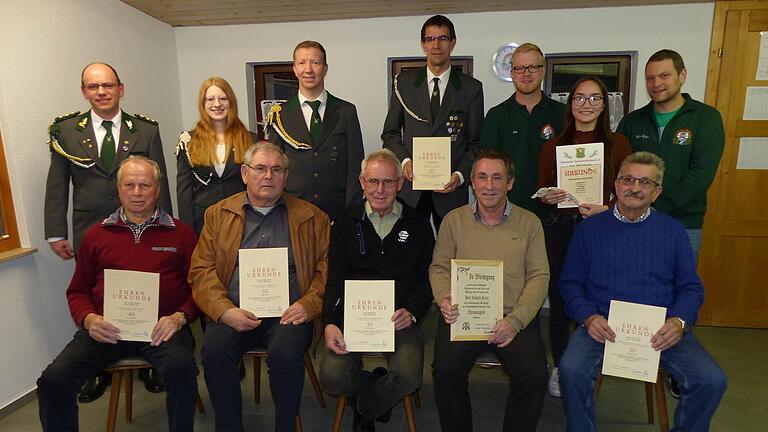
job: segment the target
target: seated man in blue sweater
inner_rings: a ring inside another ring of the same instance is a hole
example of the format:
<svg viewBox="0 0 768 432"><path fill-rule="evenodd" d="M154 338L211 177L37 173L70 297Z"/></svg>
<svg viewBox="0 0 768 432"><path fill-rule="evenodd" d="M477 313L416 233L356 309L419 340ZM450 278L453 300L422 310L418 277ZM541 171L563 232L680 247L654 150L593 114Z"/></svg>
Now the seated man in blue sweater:
<svg viewBox="0 0 768 432"><path fill-rule="evenodd" d="M652 210L651 206L661 193L664 163L657 155L646 152L637 152L624 159L615 183L617 202L613 209L587 219L578 227L570 244L559 285L567 314L581 325L572 336L560 365L560 381L563 392L568 431L596 431L594 387L595 377L602 363L604 343L614 343L615 333L607 323L610 300L618 300L665 307L667 311L666 323L651 337L652 348L661 352L660 365L679 382L681 393L674 420L675 430L706 431L726 389L726 376L689 330L703 301L703 287L697 274L695 261L684 226L671 217Z"/></svg>
<svg viewBox="0 0 768 432"><path fill-rule="evenodd" d="M338 216L332 228L329 258L329 272L323 307L323 320L326 349L320 368L320 377L324 390L333 395L356 395L354 406L355 412L353 431L374 431L374 418L386 423L394 405L421 386L424 356L424 340L418 322L426 313L432 301L428 270L435 242L428 216L395 199L404 182L400 162L391 150L383 149L368 155L362 163L360 182L365 200L352 204ZM395 328L395 351L384 353L389 369L377 368L370 372L362 369L360 352L348 353L343 334L344 280L395 280L395 311L391 318Z"/></svg>

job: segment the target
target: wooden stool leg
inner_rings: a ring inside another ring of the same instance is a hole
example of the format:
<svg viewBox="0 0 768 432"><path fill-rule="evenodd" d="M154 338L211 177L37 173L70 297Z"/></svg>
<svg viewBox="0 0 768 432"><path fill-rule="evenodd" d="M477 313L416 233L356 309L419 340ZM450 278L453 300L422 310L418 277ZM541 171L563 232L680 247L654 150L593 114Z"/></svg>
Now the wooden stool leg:
<svg viewBox="0 0 768 432"><path fill-rule="evenodd" d="M126 422L131 423L132 421L132 405L133 383L133 370L129 369L118 373L122 373L125 379L125 414Z"/></svg>
<svg viewBox="0 0 768 432"><path fill-rule="evenodd" d="M309 377L315 394L317 398L322 409L326 409L326 404L323 393L321 389L320 384L313 366L309 353L305 351L304 356L304 360L305 368Z"/></svg>
<svg viewBox="0 0 768 432"><path fill-rule="evenodd" d="M646 398L647 412L648 424L651 425L654 423L654 415L653 396L653 392L654 384L646 382L645 385L645 394Z"/></svg>
<svg viewBox="0 0 768 432"><path fill-rule="evenodd" d="M261 359L258 355L253 357L253 363L254 385L254 399L256 404L260 404L260 387L261 365Z"/></svg>
<svg viewBox="0 0 768 432"><path fill-rule="evenodd" d="M198 410L201 415L205 415L206 413L206 409L204 404L198 392L196 398L196 406Z"/></svg>
<svg viewBox="0 0 768 432"><path fill-rule="evenodd" d="M119 404L119 395L121 383L121 372L112 373L112 382L111 386L109 406L108 411L107 428L107 432L114 432L116 424L118 404Z"/></svg>
<svg viewBox="0 0 768 432"><path fill-rule="evenodd" d="M595 390L595 400L597 400L603 381L603 377L602 373L598 373L596 377Z"/></svg>
<svg viewBox="0 0 768 432"><path fill-rule="evenodd" d="M656 397L659 411L660 429L663 432L669 432L669 423L666 402L665 390L664 385L664 373L660 370L657 377L657 381L655 386L656 390Z"/></svg>
<svg viewBox="0 0 768 432"><path fill-rule="evenodd" d="M409 432L416 432L416 425L414 409L414 403L412 395L406 395L403 400L408 426Z"/></svg>
<svg viewBox="0 0 768 432"><path fill-rule="evenodd" d="M334 420L332 428L332 432L339 432L341 428L341 425L347 403L347 397L342 395L338 397L337 402Z"/></svg>
<svg viewBox="0 0 768 432"><path fill-rule="evenodd" d="M297 415L296 420L295 427L295 431L298 432L303 432L301 419L300 415Z"/></svg>

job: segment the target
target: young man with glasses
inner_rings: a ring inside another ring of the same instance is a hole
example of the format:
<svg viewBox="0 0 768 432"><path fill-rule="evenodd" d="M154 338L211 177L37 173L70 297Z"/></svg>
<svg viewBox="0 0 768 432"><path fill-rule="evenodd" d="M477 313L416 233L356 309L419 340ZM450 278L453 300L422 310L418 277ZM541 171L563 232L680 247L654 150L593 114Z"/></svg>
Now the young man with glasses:
<svg viewBox="0 0 768 432"><path fill-rule="evenodd" d="M433 301L427 274L434 246L434 239L428 216L395 199L403 183L400 162L391 151L383 149L369 154L362 163L360 183L366 201L348 207L332 226L329 260L329 273L323 309L323 320L326 349L320 369L320 377L325 391L332 395L355 396L353 406L355 413L353 431L374 431L374 420L388 421L393 406L420 387L422 379L424 356L424 340L419 324ZM395 280L395 310L390 318L395 328L395 343L394 352L383 353L387 360L387 369L379 367L370 372L362 369L362 353L347 351L344 336L344 280Z"/></svg>
<svg viewBox="0 0 768 432"><path fill-rule="evenodd" d="M231 196L210 207L206 212L203 228L191 261L188 279L192 287L193 297L198 306L210 319L202 342L202 359L206 382L215 412L215 427L217 431L242 431L242 399L240 387L239 362L246 351L257 346L266 347L271 391L275 402L276 432L293 432L299 410L304 380L304 353L310 342L313 330L312 321L320 316L327 273L327 259L330 231L328 215L312 204L284 193L290 173L288 157L277 145L263 141L253 145L246 151L240 173L247 190ZM278 318L261 318L240 307L240 284L238 250L243 249L287 247L290 306Z"/></svg>
<svg viewBox="0 0 768 432"><path fill-rule="evenodd" d="M114 67L104 63L93 63L86 66L81 73L81 92L84 98L90 102L91 109L85 113L75 112L56 118L48 128L51 159L46 185L44 215L45 236L52 251L63 260L72 259L79 249L79 244L88 228L110 215L120 204L117 192L117 172L121 162L131 155L146 156L157 163L161 171L159 208L172 215L172 209L162 145L157 122L140 115L129 115L120 109L120 100L124 94L125 89ZM102 395L111 376L102 373L98 378L88 380L80 393L78 400L82 403L94 401ZM158 374L152 374L145 381L146 389L156 393L164 390ZM72 188L72 237L69 236L69 227L67 221L71 182Z"/></svg>
<svg viewBox="0 0 768 432"><path fill-rule="evenodd" d="M446 16L436 15L424 22L421 31L421 46L426 56L427 67L403 71L395 77L389 108L382 132L383 147L392 151L402 162L403 175L405 179L400 196L410 206L431 214L437 228L447 212L468 202L467 182L476 151L479 145L484 109L482 83L451 66L450 56L456 44L456 33L452 22ZM451 178L442 188L432 191L412 190L413 174L413 137L451 137Z"/></svg>
<svg viewBox="0 0 768 432"><path fill-rule="evenodd" d="M660 366L680 383L681 395L675 414L674 425L676 430L706 431L727 387L725 374L688 329L695 321L703 300L703 287L696 271L695 259L683 225L672 217L652 210L651 206L661 195L665 163L657 156L646 151L630 154L623 162L615 183L617 202L612 209L590 217L580 223L571 241L560 281L560 287L568 315L581 325L571 336L568 347L560 363L560 382L563 395L568 431L596 431L594 379L601 367L605 343L614 343L617 329L611 329L607 320L611 299L657 306L666 308L666 321L659 329L650 329L653 334L650 340L652 348L660 352Z"/></svg>
<svg viewBox="0 0 768 432"><path fill-rule="evenodd" d="M480 144L482 148L496 148L505 152L512 158L517 170L515 187L509 194L510 201L536 214L542 219L547 211L530 197L536 192L540 149L545 142L562 131L564 105L551 99L542 92L541 86L545 73L544 55L539 47L531 43L524 43L515 50L512 60L512 74L515 92L511 97L488 111L481 133Z"/></svg>

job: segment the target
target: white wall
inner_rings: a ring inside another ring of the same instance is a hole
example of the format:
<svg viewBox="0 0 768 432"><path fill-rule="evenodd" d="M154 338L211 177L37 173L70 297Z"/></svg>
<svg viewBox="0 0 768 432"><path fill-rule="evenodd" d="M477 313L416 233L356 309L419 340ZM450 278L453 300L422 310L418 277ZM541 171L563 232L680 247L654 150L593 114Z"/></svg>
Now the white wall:
<svg viewBox="0 0 768 432"><path fill-rule="evenodd" d="M0 408L33 389L40 372L71 338L74 331L64 294L73 269L73 262L64 262L53 255L43 237L43 202L46 173L49 165L46 128L56 116L76 110L86 110L89 106L80 93L79 75L84 65L94 61L107 61L117 69L126 85L126 94L122 106L129 112L141 112L159 120L172 173L175 178L175 162L172 151L181 121L174 32L171 27L115 0L3 0L0 4L0 66L0 123L23 246L37 247L40 253L0 264L0 345Z"/></svg>
<svg viewBox="0 0 768 432"><path fill-rule="evenodd" d="M185 127L193 127L197 120L196 99L200 83L210 75L220 75L232 84L239 97L241 118L247 123L245 62L290 61L293 48L300 40L313 39L322 42L328 51L329 70L325 85L330 92L357 105L367 151L379 147L381 129L387 108L387 57L422 55L419 41L420 27L427 16L301 23L183 28L175 28L180 73L181 107ZM686 5L458 14L449 16L455 25L458 39L454 55L474 55L474 76L484 83L486 110L506 99L513 91L512 85L496 78L489 63L496 48L508 42L536 42L546 52L622 51L639 50L640 73L645 61L656 49L667 48L678 50L684 58L690 75L685 88L696 99L703 98L706 68L714 7L711 3ZM637 107L648 102L643 80L641 76L635 98Z"/></svg>

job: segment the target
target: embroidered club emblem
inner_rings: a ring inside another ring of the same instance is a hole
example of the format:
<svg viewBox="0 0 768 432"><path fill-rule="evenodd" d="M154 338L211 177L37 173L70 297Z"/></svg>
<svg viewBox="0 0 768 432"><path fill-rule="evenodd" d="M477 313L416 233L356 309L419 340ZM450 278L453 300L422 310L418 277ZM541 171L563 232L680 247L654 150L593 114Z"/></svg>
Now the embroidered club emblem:
<svg viewBox="0 0 768 432"><path fill-rule="evenodd" d="M409 236L409 234L407 231L403 230L398 233L398 241L404 243L406 242Z"/></svg>
<svg viewBox="0 0 768 432"><path fill-rule="evenodd" d="M681 146L686 146L692 144L693 132L689 129L680 129L674 133L674 143Z"/></svg>
<svg viewBox="0 0 768 432"><path fill-rule="evenodd" d="M542 139L546 139L547 140L553 137L554 135L554 129L551 124L546 124L541 128L540 135Z"/></svg>

